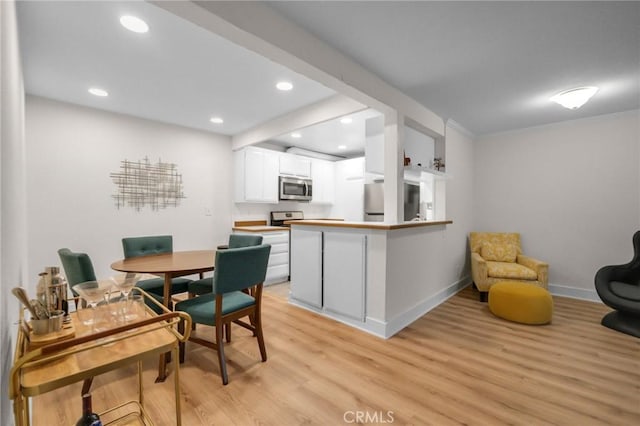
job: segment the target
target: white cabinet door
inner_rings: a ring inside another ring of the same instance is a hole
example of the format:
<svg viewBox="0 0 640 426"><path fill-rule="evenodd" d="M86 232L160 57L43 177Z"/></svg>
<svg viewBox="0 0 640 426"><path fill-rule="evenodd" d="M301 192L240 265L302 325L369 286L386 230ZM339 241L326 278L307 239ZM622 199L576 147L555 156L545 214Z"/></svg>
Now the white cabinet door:
<svg viewBox="0 0 640 426"><path fill-rule="evenodd" d="M364 172L364 157L350 159L339 161L335 163L335 201L332 209L331 214L347 221L364 221L364 181L363 176Z"/></svg>
<svg viewBox="0 0 640 426"><path fill-rule="evenodd" d="M312 203L321 204L333 204L335 199L335 178L334 163L329 161L313 159L311 165L311 172L313 188L313 192Z"/></svg>
<svg viewBox="0 0 640 426"><path fill-rule="evenodd" d="M366 171L372 173L384 175L384 116L367 119L365 122L365 145Z"/></svg>
<svg viewBox="0 0 640 426"><path fill-rule="evenodd" d="M243 163L235 166L241 169L244 184L242 189L244 193L241 197L236 197L236 201L255 202L261 202L278 203L278 153L267 150L254 148L248 148L244 150Z"/></svg>
<svg viewBox="0 0 640 426"><path fill-rule="evenodd" d="M245 172L245 201L263 201L263 188L264 154L260 151L251 149L247 149L244 156L245 162L244 166Z"/></svg>
<svg viewBox="0 0 640 426"><path fill-rule="evenodd" d="M332 312L361 321L365 321L365 290L366 268L366 235L331 232L325 232L324 236L323 295L323 304L326 311Z"/></svg>
<svg viewBox="0 0 640 426"><path fill-rule="evenodd" d="M284 175L288 175L309 178L311 175L311 160L304 158L291 154L280 154L279 169L280 174Z"/></svg>
<svg viewBox="0 0 640 426"><path fill-rule="evenodd" d="M263 201L274 203L279 203L278 197L279 198L278 178L279 156L277 152L273 152L265 151L264 156L263 183Z"/></svg>
<svg viewBox="0 0 640 426"><path fill-rule="evenodd" d="M290 290L292 298L317 308L322 309L322 231L299 230L294 228L291 231L291 281Z"/></svg>

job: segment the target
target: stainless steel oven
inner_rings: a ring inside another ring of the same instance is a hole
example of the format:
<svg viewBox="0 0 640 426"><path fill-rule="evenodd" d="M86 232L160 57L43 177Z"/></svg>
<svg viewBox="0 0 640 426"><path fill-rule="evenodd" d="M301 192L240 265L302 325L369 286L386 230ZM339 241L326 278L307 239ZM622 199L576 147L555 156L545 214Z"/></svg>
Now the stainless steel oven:
<svg viewBox="0 0 640 426"><path fill-rule="evenodd" d="M311 201L312 197L312 180L310 179L283 176L279 176L279 199L282 200L305 201Z"/></svg>

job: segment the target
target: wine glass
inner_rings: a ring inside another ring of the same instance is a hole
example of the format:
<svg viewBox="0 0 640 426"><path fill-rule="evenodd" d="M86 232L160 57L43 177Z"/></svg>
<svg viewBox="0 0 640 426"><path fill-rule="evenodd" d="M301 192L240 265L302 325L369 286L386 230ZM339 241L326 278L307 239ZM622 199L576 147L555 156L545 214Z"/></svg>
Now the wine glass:
<svg viewBox="0 0 640 426"><path fill-rule="evenodd" d="M132 315L128 315L129 309L129 295L131 291L140 278L140 274L131 273L127 273L116 276L110 277L110 280L120 291L124 300L124 317L126 321L132 319Z"/></svg>
<svg viewBox="0 0 640 426"><path fill-rule="evenodd" d="M87 325L92 325L94 329L97 322L96 315L96 306L102 301L103 301L113 286L112 281L102 280L100 281L89 281L77 284L72 287L74 291L78 293L90 306L93 314L91 319L82 322Z"/></svg>

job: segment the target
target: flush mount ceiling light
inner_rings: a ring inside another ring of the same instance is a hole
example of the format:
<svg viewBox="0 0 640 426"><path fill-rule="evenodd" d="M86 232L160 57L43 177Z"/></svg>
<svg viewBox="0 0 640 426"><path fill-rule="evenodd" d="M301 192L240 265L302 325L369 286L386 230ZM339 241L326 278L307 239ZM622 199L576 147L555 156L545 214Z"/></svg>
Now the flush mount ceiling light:
<svg viewBox="0 0 640 426"><path fill-rule="evenodd" d="M285 81L281 81L276 84L276 88L279 90L284 91L288 91L292 90L293 86L292 83Z"/></svg>
<svg viewBox="0 0 640 426"><path fill-rule="evenodd" d="M300 133L296 132L295 132L291 134L291 137L294 138L301 138L302 135Z"/></svg>
<svg viewBox="0 0 640 426"><path fill-rule="evenodd" d="M346 150L347 148L347 146L345 145L339 145L338 148L340 150Z"/></svg>
<svg viewBox="0 0 640 426"><path fill-rule="evenodd" d="M353 122L353 119L350 117L345 117L340 120L340 122L343 124L349 124Z"/></svg>
<svg viewBox="0 0 640 426"><path fill-rule="evenodd" d="M210 122L214 123L215 124L223 124L224 122L224 120L222 118L218 117L212 117L211 119L210 117Z"/></svg>
<svg viewBox="0 0 640 426"><path fill-rule="evenodd" d="M148 32L149 28L146 22L141 19L134 16L129 15L125 15L120 18L120 22L124 27L133 32L140 33L144 33Z"/></svg>
<svg viewBox="0 0 640 426"><path fill-rule="evenodd" d="M108 96L108 92L105 90L100 88L94 87L92 87L88 89L88 91L89 93L95 96L102 97L106 97Z"/></svg>
<svg viewBox="0 0 640 426"><path fill-rule="evenodd" d="M598 91L598 87L581 87L564 91L552 97L550 100L559 104L569 109L575 109L579 108L583 105Z"/></svg>

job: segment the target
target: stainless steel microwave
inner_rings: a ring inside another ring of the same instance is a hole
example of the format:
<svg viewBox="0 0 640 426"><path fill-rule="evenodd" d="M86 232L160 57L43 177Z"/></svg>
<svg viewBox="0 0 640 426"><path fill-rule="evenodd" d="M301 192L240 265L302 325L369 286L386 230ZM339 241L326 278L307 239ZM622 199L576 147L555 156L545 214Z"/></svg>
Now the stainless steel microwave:
<svg viewBox="0 0 640 426"><path fill-rule="evenodd" d="M279 199L282 200L305 201L311 201L312 197L312 180L310 179L283 176L279 176Z"/></svg>

